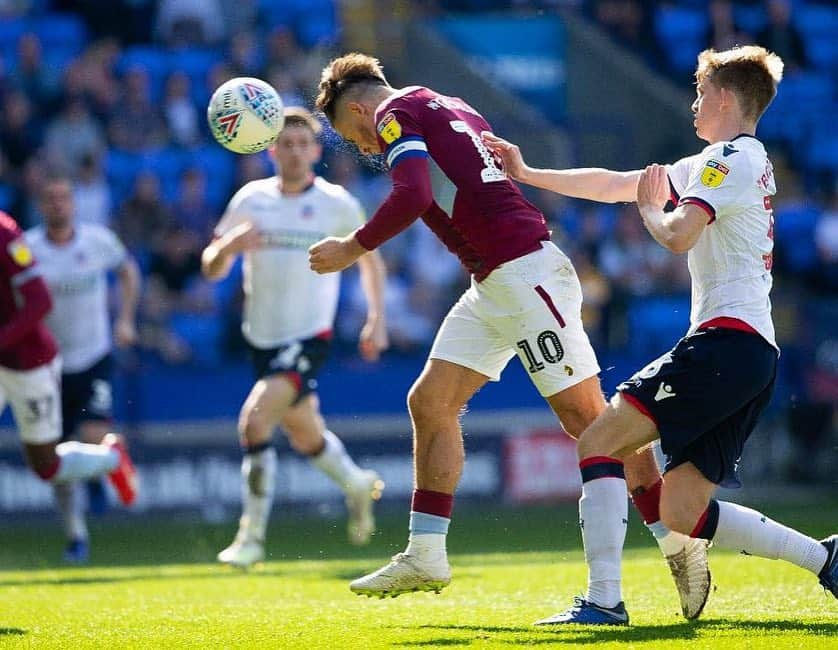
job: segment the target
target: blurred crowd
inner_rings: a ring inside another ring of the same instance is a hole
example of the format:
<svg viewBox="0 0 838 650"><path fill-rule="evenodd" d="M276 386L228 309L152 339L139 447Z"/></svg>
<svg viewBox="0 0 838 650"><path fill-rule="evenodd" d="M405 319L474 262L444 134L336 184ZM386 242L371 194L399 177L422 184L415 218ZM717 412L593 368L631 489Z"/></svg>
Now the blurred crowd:
<svg viewBox="0 0 838 650"><path fill-rule="evenodd" d="M339 38L337 8L332 0L289 0L279 3L250 0L0 0L0 204L26 229L39 223L38 190L47 171L57 169L73 178L77 218L111 226L137 258L146 277L140 330L143 348L170 363L219 363L239 351L240 275L216 286L201 280L199 255L231 194L245 182L274 173L268 155L232 156L211 141L203 111L212 89L233 76L257 76L271 82L288 105L311 105L320 69L334 51ZM838 292L838 192L835 169L801 158L801 137L809 122L783 114L769 123L768 136L781 190L776 202L778 327L800 403L816 405L800 412L800 430L810 433L829 428L838 389L838 345L834 337L834 299ZM603 206L574 201L546 192L528 192L531 199L544 210L558 243L573 256L585 293L585 319L596 348L650 356L683 331L687 319L689 281L684 258L669 255L649 238L633 205ZM425 351L442 317L467 283L465 275L427 229L418 224L382 248L389 272L386 306L395 351ZM787 61L790 79L818 79L835 100L836 69L824 69L823 52L812 62L806 41L789 18L789 0L743 3L714 0L702 4L704 19L694 48L721 47L754 40L778 51ZM668 46L660 21L695 17L695 2L601 1L496 2L499 8L556 10L572 6L586 12L618 41L645 55L651 66L687 84L682 62ZM363 162L327 130L320 174L355 193L370 215L390 189L389 179ZM346 273L336 331L340 342L354 343L365 312L357 274ZM485 3L438 0L438 9L480 10ZM809 295L832 296L832 302L806 302ZM750 15L751 34L736 20ZM760 21L741 9L761 8Z"/></svg>

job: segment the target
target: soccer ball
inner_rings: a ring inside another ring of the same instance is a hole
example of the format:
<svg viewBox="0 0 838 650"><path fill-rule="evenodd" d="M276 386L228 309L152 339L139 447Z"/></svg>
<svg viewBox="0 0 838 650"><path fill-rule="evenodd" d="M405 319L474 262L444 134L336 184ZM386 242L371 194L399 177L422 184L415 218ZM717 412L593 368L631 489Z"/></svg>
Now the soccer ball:
<svg viewBox="0 0 838 650"><path fill-rule="evenodd" d="M219 144L232 151L241 154L256 153L264 150L274 142L284 124L283 102L273 87L258 78L240 77L229 80L217 88L210 99L207 111L208 122L213 136Z"/></svg>

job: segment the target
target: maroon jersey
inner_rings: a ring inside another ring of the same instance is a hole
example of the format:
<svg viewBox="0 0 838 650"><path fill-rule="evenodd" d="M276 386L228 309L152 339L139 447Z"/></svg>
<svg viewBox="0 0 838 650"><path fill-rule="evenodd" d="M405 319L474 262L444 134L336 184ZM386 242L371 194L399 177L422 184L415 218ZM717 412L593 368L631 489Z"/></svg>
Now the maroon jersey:
<svg viewBox="0 0 838 650"><path fill-rule="evenodd" d="M403 229L419 216L479 281L501 264L536 250L549 235L543 214L524 197L516 185L507 178L500 162L482 142L481 133L492 129L487 121L474 109L460 99L441 95L425 87L408 87L397 92L377 108L375 117L379 142L393 175L394 191L368 223L355 235L364 248L373 249ZM432 160L457 189L450 217L429 194L428 157Z"/></svg>
<svg viewBox="0 0 838 650"><path fill-rule="evenodd" d="M47 363L55 357L57 352L56 344L41 320L52 306L47 288L40 276L31 252L24 241L22 232L13 219L0 211L0 366L15 370L27 370Z"/></svg>

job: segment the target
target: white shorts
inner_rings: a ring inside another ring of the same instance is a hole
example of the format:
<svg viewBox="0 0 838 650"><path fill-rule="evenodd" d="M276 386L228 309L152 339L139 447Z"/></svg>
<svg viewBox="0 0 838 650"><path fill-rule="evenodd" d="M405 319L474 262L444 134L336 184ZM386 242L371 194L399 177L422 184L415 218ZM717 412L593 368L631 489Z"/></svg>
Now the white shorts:
<svg viewBox="0 0 838 650"><path fill-rule="evenodd" d="M0 366L0 414L4 410L7 400L11 407L21 439L26 444L44 444L57 441L61 436L61 416L60 383L61 361L58 356L50 362L29 370L14 370Z"/></svg>
<svg viewBox="0 0 838 650"><path fill-rule="evenodd" d="M444 360L469 368L498 382L502 370L516 353L542 396L549 397L599 373L600 369L593 349L583 328L581 316L582 294L578 277L568 257L550 242L544 242L540 250L503 264L481 282L474 281L444 319L430 352L430 358Z"/></svg>

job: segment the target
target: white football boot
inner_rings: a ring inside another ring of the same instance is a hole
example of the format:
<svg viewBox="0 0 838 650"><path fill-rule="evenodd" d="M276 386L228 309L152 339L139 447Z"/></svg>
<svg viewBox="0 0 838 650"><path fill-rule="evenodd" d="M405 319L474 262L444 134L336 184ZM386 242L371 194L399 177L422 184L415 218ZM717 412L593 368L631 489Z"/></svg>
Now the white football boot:
<svg viewBox="0 0 838 650"><path fill-rule="evenodd" d="M350 589L356 594L370 597L375 596L379 598L396 597L402 594L420 591L440 593L451 581L451 572L446 558L442 556L438 562L421 562L418 558L402 553L394 555L390 563L378 570L355 580L350 585Z"/></svg>
<svg viewBox="0 0 838 650"><path fill-rule="evenodd" d="M707 551L709 544L705 539L690 538L683 549L674 555L665 556L677 588L684 617L689 620L697 619L701 614L709 595L711 584L711 574L709 568Z"/></svg>
<svg viewBox="0 0 838 650"><path fill-rule="evenodd" d="M255 563L263 561L265 556L263 542L260 541L239 532L231 545L218 553L217 558L219 562L243 569L247 569Z"/></svg>
<svg viewBox="0 0 838 650"><path fill-rule="evenodd" d="M373 511L374 501L380 500L385 484L374 470L363 470L355 483L347 489L345 499L348 512L348 538L350 543L357 546L368 544L372 535L375 531L375 521Z"/></svg>

